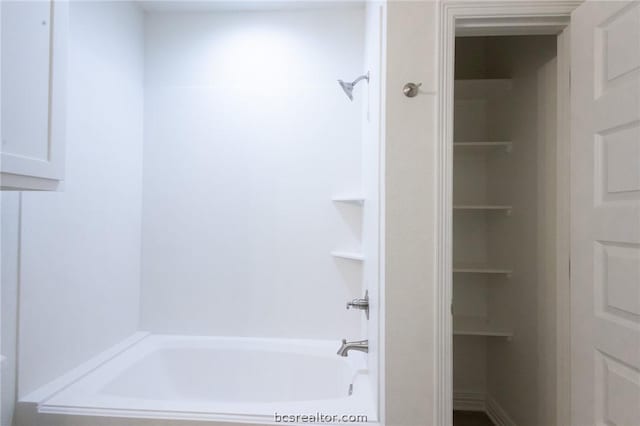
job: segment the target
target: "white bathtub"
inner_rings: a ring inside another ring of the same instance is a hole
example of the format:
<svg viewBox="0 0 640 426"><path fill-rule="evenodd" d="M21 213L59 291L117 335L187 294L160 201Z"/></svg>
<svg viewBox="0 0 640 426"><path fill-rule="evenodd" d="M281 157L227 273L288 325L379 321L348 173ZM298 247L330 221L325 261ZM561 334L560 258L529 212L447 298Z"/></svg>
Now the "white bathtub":
<svg viewBox="0 0 640 426"><path fill-rule="evenodd" d="M340 342L327 341L150 335L38 404L39 413L75 414L125 418L142 418L223 421L269 424L274 422L275 414L286 415L363 416L370 422L376 422L376 412L366 367L366 354L352 351L346 359L335 354Z"/></svg>

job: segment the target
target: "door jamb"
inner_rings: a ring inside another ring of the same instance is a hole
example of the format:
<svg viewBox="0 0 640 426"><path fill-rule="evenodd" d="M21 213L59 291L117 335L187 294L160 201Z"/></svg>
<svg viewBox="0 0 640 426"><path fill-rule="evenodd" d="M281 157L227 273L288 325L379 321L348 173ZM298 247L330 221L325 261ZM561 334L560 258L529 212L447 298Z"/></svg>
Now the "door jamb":
<svg viewBox="0 0 640 426"><path fill-rule="evenodd" d="M435 401L434 425L452 426L453 398L452 319L452 228L453 118L454 52L456 34L468 36L558 34L569 25L571 13L582 1L566 1L550 2L510 0L492 1L445 0L440 3L438 13L438 95L436 192L437 196L436 245L436 314ZM568 88L558 86L559 107L558 118L565 118L568 111L568 99L559 100L568 92ZM564 339L559 339L558 353L565 355L570 350L568 336ZM569 83L568 78L561 78L561 67L559 67L559 84ZM564 60L568 61L568 44L564 42L566 50ZM558 134L566 134L566 129L560 128ZM558 189L563 192L568 191L568 187ZM561 303L571 303L569 298ZM568 71L568 62L563 67ZM563 391L570 390L560 385ZM561 126L563 120L557 120ZM559 378L559 384L564 382Z"/></svg>

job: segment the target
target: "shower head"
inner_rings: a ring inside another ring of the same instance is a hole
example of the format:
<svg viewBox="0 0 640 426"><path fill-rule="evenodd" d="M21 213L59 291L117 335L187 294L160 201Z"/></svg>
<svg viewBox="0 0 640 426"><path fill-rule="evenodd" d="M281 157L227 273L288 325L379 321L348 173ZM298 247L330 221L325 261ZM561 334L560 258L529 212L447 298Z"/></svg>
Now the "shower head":
<svg viewBox="0 0 640 426"><path fill-rule="evenodd" d="M352 102L353 98L353 92L354 84L352 83L345 82L342 80L338 80L338 82L345 93Z"/></svg>
<svg viewBox="0 0 640 426"><path fill-rule="evenodd" d="M352 82L345 82L342 80L338 80L338 82L345 93L350 100L353 101L353 90L356 84L362 80L366 80L368 83L369 79L369 73L366 74L361 76L356 79Z"/></svg>

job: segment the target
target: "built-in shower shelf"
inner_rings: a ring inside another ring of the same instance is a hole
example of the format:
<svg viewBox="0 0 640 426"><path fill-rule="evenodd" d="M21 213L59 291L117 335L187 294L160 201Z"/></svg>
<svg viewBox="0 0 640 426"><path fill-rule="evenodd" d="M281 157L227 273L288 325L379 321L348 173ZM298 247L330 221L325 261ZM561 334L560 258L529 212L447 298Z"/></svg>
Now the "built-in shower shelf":
<svg viewBox="0 0 640 426"><path fill-rule="evenodd" d="M513 331L506 328L491 323L485 319L480 317L460 316L453 316L453 334L459 336L475 336L498 337L503 337L511 340L514 335Z"/></svg>
<svg viewBox="0 0 640 426"><path fill-rule="evenodd" d="M498 150L503 150L508 153L511 152L512 146L511 142L507 141L498 141L494 142L453 142L454 149L458 152L476 152L483 153L490 152Z"/></svg>
<svg viewBox="0 0 640 426"><path fill-rule="evenodd" d="M454 210L463 211L503 211L506 215L511 215L512 209L512 205L495 205L473 204L454 204L453 207Z"/></svg>
<svg viewBox="0 0 640 426"><path fill-rule="evenodd" d="M354 252L336 251L332 251L331 255L336 258L351 260L356 261L364 261L364 256L362 253Z"/></svg>
<svg viewBox="0 0 640 426"><path fill-rule="evenodd" d="M348 203L352 204L363 205L365 201L364 197L362 196L346 196L344 197L336 197L332 198L332 201L338 203Z"/></svg>
<svg viewBox="0 0 640 426"><path fill-rule="evenodd" d="M508 93L512 88L512 79L460 79L455 80L454 93L455 100L476 99L484 99L502 96Z"/></svg>
<svg viewBox="0 0 640 426"><path fill-rule="evenodd" d="M484 274L501 274L509 276L514 272L511 269L494 267L485 265L458 264L457 264L453 264L453 273L461 273Z"/></svg>

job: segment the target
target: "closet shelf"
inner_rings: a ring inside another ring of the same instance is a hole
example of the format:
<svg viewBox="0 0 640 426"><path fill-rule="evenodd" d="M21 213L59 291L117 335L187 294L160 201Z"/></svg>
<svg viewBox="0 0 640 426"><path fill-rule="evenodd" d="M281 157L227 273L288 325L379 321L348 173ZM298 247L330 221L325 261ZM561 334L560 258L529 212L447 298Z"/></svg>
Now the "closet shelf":
<svg viewBox="0 0 640 426"><path fill-rule="evenodd" d="M453 144L454 148L460 152L468 152L472 151L476 152L488 152L505 149L505 152L510 153L512 149L512 144L508 141L497 141L495 142L454 142Z"/></svg>
<svg viewBox="0 0 640 426"><path fill-rule="evenodd" d="M330 253L333 257L350 260L357 261L364 261L364 256L362 253L354 252L334 251Z"/></svg>
<svg viewBox="0 0 640 426"><path fill-rule="evenodd" d="M498 337L504 337L511 341L514 335L513 331L493 324L481 317L461 316L453 316L453 334L460 336L475 336Z"/></svg>
<svg viewBox="0 0 640 426"><path fill-rule="evenodd" d="M502 96L508 93L512 88L512 79L461 79L455 80L454 87L454 98L458 100L473 99L487 99Z"/></svg>
<svg viewBox="0 0 640 426"><path fill-rule="evenodd" d="M504 268L499 268L486 265L470 264L453 264L453 273L457 273L492 274L503 274L509 276L514 272L510 269Z"/></svg>
<svg viewBox="0 0 640 426"><path fill-rule="evenodd" d="M364 204L365 200L363 196L347 196L345 197L333 197L332 200L333 202L342 203L349 203L353 204L362 205Z"/></svg>
<svg viewBox="0 0 640 426"><path fill-rule="evenodd" d="M472 204L454 204L452 209L463 211L465 210L470 211L504 211L509 217L512 212L512 205L494 205Z"/></svg>

